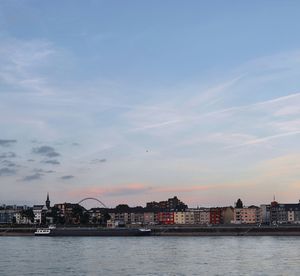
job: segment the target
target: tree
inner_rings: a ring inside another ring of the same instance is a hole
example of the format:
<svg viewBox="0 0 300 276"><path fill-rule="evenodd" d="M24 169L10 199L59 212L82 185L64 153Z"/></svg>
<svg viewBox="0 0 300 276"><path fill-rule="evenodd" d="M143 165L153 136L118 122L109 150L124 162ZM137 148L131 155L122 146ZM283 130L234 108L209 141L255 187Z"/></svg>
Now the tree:
<svg viewBox="0 0 300 276"><path fill-rule="evenodd" d="M241 199L239 198L236 203L235 208L243 208L243 203Z"/></svg>
<svg viewBox="0 0 300 276"><path fill-rule="evenodd" d="M77 204L75 204L72 209L72 223L73 223L77 224L81 222L81 217L83 216L83 212L84 208L81 206Z"/></svg>
<svg viewBox="0 0 300 276"><path fill-rule="evenodd" d="M90 215L89 216L88 212L83 213L80 217L80 224L88 224L89 223Z"/></svg>
<svg viewBox="0 0 300 276"><path fill-rule="evenodd" d="M106 226L107 225L107 221L111 219L111 217L106 211L103 215L103 220L102 218L101 224Z"/></svg>
<svg viewBox="0 0 300 276"><path fill-rule="evenodd" d="M34 221L34 215L33 210L32 208L28 208L30 209L23 210L21 214L23 218L24 217L25 217L33 223Z"/></svg>
<svg viewBox="0 0 300 276"><path fill-rule="evenodd" d="M130 210L130 207L126 204L121 204L117 205L115 209L119 212L126 212Z"/></svg>
<svg viewBox="0 0 300 276"><path fill-rule="evenodd" d="M53 218L53 223L55 224L60 222L60 211L58 207L54 206L51 209L51 210L48 215L48 216Z"/></svg>

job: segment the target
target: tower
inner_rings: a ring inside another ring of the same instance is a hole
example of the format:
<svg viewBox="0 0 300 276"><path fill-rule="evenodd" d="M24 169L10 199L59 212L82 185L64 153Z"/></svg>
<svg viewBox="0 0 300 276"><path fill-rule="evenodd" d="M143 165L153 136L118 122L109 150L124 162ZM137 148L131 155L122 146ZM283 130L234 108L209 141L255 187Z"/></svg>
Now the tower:
<svg viewBox="0 0 300 276"><path fill-rule="evenodd" d="M49 197L49 193L47 193L47 198L45 202L46 207L48 208L46 209L50 209L50 202Z"/></svg>

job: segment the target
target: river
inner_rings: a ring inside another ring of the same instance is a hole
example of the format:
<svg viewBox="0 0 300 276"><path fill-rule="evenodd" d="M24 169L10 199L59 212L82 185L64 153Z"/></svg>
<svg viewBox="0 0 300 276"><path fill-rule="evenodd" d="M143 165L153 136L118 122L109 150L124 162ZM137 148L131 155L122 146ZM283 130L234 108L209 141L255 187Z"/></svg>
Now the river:
<svg viewBox="0 0 300 276"><path fill-rule="evenodd" d="M300 237L75 237L0 237L0 275L98 275L239 275L300 275Z"/></svg>

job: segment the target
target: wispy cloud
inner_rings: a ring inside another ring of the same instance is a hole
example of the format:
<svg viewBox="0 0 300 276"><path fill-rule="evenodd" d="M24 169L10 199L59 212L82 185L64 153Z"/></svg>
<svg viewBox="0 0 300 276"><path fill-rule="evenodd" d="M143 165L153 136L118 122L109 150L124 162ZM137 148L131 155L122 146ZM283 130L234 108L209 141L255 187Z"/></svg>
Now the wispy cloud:
<svg viewBox="0 0 300 276"><path fill-rule="evenodd" d="M2 167L4 168L0 168L0 176L9 176L14 175L16 174L16 170L12 168L6 167Z"/></svg>
<svg viewBox="0 0 300 276"><path fill-rule="evenodd" d="M44 65L44 62L50 58L55 52L54 48L48 41L42 40L24 40L10 39L3 39L0 48L0 61L2 65L0 71L0 79L7 84L16 89L22 89L28 92L35 92L41 94L48 93L44 78L40 77L36 73L39 66Z"/></svg>
<svg viewBox="0 0 300 276"><path fill-rule="evenodd" d="M31 181L40 180L42 178L43 174L39 173L35 173L35 174L25 176L22 180L23 181L27 182Z"/></svg>
<svg viewBox="0 0 300 276"><path fill-rule="evenodd" d="M243 142L252 140L256 139L256 137L252 135L242 133L238 133L232 132L234 133L218 132L214 132L216 133L211 133L198 137L192 137L179 142L177 146L183 147L190 146L194 146L198 144L219 144L223 146L226 145L239 144Z"/></svg>
<svg viewBox="0 0 300 276"><path fill-rule="evenodd" d="M218 101L223 98L226 94L226 90L230 89L233 86L240 80L242 79L244 75L241 75L225 81L221 83L217 83L217 84L207 89L201 90L194 88L197 92L196 91L196 96L191 97L191 99L188 99L183 105L185 109L188 109L200 106L202 110L204 105L204 107L210 106Z"/></svg>
<svg viewBox="0 0 300 276"><path fill-rule="evenodd" d="M17 141L18 140L10 139L0 139L0 146L7 147L11 146L11 145L16 143Z"/></svg>
<svg viewBox="0 0 300 276"><path fill-rule="evenodd" d="M42 147L37 147L32 149L32 152L36 154L41 154L39 155L46 156L51 158L53 157L57 157L61 155L57 152L56 152L54 148L50 146L40 146Z"/></svg>
<svg viewBox="0 0 300 276"><path fill-rule="evenodd" d="M94 164L103 163L107 162L107 159L105 158L101 158L103 159L95 159L91 160L91 162L89 163Z"/></svg>
<svg viewBox="0 0 300 276"><path fill-rule="evenodd" d="M11 167L9 168L15 167L19 167L16 163L12 162L9 160L5 160L1 161L1 164L3 164L7 167Z"/></svg>
<svg viewBox="0 0 300 276"><path fill-rule="evenodd" d="M51 170L37 169L32 170L37 173L55 173L55 171Z"/></svg>
<svg viewBox="0 0 300 276"><path fill-rule="evenodd" d="M13 158L17 157L15 156L17 155L13 152L7 152L3 153L0 153L0 159Z"/></svg>
<svg viewBox="0 0 300 276"><path fill-rule="evenodd" d="M60 178L60 179L65 180L73 179L75 177L72 175L66 175L61 177Z"/></svg>
<svg viewBox="0 0 300 276"><path fill-rule="evenodd" d="M281 103L291 99L298 98L300 99L300 93L293 93L286 96L282 96L263 101L258 102L251 104L238 106L234 106L209 112L199 115L200 116L187 117L187 120L199 120L205 118L212 117L217 115L221 115L227 113L234 114L232 113L239 112L244 112L248 111L252 109L261 108L269 105Z"/></svg>
<svg viewBox="0 0 300 276"><path fill-rule="evenodd" d="M244 143L239 144L226 147L226 149L230 149L245 146L247 146L259 144L272 140L280 138L285 137L291 136L298 135L300 134L300 130L298 131L297 131L282 133L278 134L264 137L251 140Z"/></svg>
<svg viewBox="0 0 300 276"><path fill-rule="evenodd" d="M40 162L43 162L41 163L56 165L60 165L60 162L56 160L45 160Z"/></svg>
<svg viewBox="0 0 300 276"><path fill-rule="evenodd" d="M136 185L128 185L128 186L111 189L108 190L103 193L104 196L121 196L136 195L144 193L151 190L153 188L149 187L146 187L142 185L138 185L134 184Z"/></svg>
<svg viewBox="0 0 300 276"><path fill-rule="evenodd" d="M149 129L154 129L166 127L166 126L176 124L181 122L184 120L170 120L172 121L167 121L154 124L146 125L136 128L130 130L132 131L137 131Z"/></svg>
<svg viewBox="0 0 300 276"><path fill-rule="evenodd" d="M92 186L83 188L77 188L71 189L73 190L68 193L72 196L80 197L89 196L106 196L115 197L141 194L146 192L152 189L151 187L143 185L144 184L127 184L129 185L124 185L116 187L111 188L99 187Z"/></svg>

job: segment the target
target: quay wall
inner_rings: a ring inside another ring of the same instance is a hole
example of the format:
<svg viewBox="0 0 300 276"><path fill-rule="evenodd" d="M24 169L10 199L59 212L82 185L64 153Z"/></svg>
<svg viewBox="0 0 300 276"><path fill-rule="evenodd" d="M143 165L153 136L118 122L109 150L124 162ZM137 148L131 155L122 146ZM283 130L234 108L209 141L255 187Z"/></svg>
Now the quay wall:
<svg viewBox="0 0 300 276"><path fill-rule="evenodd" d="M158 227L152 228L152 235L155 236L300 236L300 226L281 226L277 227L265 226L261 227L255 226L230 226L202 227L178 227Z"/></svg>
<svg viewBox="0 0 300 276"><path fill-rule="evenodd" d="M260 226L262 227L254 226L247 226L243 225L241 226L213 226L209 227L191 226L155 226L151 227L151 236L300 236L300 226ZM0 230L0 236L33 236L37 228L25 228L2 227ZM61 233L63 237L64 228L58 228ZM96 231L97 227L90 231ZM70 228L66 228L70 230Z"/></svg>

